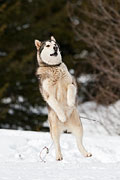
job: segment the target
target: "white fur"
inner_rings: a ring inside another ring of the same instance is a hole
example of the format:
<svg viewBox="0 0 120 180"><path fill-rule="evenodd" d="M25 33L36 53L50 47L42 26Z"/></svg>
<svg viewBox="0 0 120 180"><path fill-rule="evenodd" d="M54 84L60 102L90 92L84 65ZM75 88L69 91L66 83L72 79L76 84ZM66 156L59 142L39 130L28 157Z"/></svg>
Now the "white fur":
<svg viewBox="0 0 120 180"><path fill-rule="evenodd" d="M47 99L46 100L49 105L54 111L57 115L59 120L62 122L65 122L66 120L65 114L57 100L56 100L54 96L50 95L52 96L47 97L49 98ZM43 89L47 92L49 93L49 84L48 80L44 80L43 83Z"/></svg>
<svg viewBox="0 0 120 180"><path fill-rule="evenodd" d="M72 106L71 107L75 105L76 92L76 88L73 84L69 84L68 86L67 95L67 102L68 106Z"/></svg>
<svg viewBox="0 0 120 180"><path fill-rule="evenodd" d="M66 118L64 112L60 106L60 105L56 99L52 96L50 96L47 101L47 102L50 106L55 112L57 114L58 118L61 122L65 122L66 120Z"/></svg>
<svg viewBox="0 0 120 180"><path fill-rule="evenodd" d="M55 46L55 42L54 41L48 42L50 41L47 41L45 46L41 53L41 55L40 55L43 62L45 62L45 63L50 65L54 65L58 64L62 62L62 58L60 52L58 47L58 55L56 56L51 56L49 55L54 53L54 51L53 47ZM51 47L46 47L48 45Z"/></svg>

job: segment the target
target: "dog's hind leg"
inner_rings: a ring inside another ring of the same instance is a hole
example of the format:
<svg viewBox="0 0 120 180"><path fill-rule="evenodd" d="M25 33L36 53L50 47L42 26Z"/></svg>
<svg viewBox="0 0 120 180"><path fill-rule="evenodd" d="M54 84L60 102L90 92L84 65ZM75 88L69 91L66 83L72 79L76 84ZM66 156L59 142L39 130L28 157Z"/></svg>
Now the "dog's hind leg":
<svg viewBox="0 0 120 180"><path fill-rule="evenodd" d="M83 137L82 132L82 126L80 125L81 126L74 127L73 131L72 132L75 136L77 143L78 148L81 153L84 157L88 157L92 156L92 154L86 151L86 150L83 145L82 140Z"/></svg>
<svg viewBox="0 0 120 180"><path fill-rule="evenodd" d="M53 126L52 129L52 138L54 142L55 149L56 155L56 160L60 161L61 160L63 159L61 152L60 145L60 141L59 143L60 139L60 133L57 131L55 126Z"/></svg>
<svg viewBox="0 0 120 180"><path fill-rule="evenodd" d="M71 116L69 122L70 120L70 128L72 132L76 139L77 145L79 150L83 156L88 157L92 156L92 154L87 152L83 145L82 141L83 137L83 129L82 124L79 118L79 113L76 111L78 110L74 110Z"/></svg>
<svg viewBox="0 0 120 180"><path fill-rule="evenodd" d="M58 119L57 118L56 114L53 112L51 112L50 116L49 114L50 129L51 136L53 140L55 149L56 156L56 160L60 161L61 160L63 159L61 152L60 143L60 137L61 131L59 126L58 123L60 123Z"/></svg>

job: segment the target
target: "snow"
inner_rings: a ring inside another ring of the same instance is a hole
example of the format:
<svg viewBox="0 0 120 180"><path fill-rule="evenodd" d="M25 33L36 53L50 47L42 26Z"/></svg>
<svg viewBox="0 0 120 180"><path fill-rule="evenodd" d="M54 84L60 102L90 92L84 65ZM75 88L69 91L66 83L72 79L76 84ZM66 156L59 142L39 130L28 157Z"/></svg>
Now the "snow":
<svg viewBox="0 0 120 180"><path fill-rule="evenodd" d="M55 161L55 157L54 146L52 146L49 153L46 157L46 163L41 162L40 156L40 152L44 146L50 147L51 143L52 143L51 138L49 133L35 132L27 131L23 131L7 130L1 129L0 132L0 180L69 180L120 180L120 136L115 136L105 135L102 130L100 135L91 133L88 137L87 132L84 132L85 136L84 137L84 146L94 155L90 158L84 158L79 152L76 145L75 138L70 134L63 134L61 137L61 147L64 160L60 162ZM44 156L45 153L45 149L41 155Z"/></svg>
<svg viewBox="0 0 120 180"><path fill-rule="evenodd" d="M118 101L115 102L115 103L108 106L99 105L94 102L88 102L82 103L82 104L78 106L79 112L81 117L86 117L91 119L95 119L97 121L95 122L88 120L81 118L84 124L85 132L87 132L87 136L88 135L92 133L93 134L98 134L98 135L102 133L102 134L109 135L120 135L120 100Z"/></svg>

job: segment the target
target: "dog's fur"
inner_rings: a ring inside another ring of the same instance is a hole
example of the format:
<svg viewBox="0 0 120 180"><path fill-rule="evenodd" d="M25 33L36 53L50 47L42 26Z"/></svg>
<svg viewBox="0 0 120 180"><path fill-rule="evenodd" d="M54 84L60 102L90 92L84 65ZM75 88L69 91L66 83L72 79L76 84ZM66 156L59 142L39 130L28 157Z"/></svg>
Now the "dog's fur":
<svg viewBox="0 0 120 180"><path fill-rule="evenodd" d="M83 146L82 142L83 130L76 104L76 97L77 87L75 82L73 78L69 72L66 66L62 61L61 55L59 49L59 48L54 37L52 35L51 40L50 40L42 42L35 40L35 45L37 49L37 59L39 67L38 66L36 74L38 77L39 81L39 85L40 91L44 99L47 103L49 108L48 109L48 118L50 126L50 130L52 138L53 139L56 153L56 159L58 160L62 160L63 158L61 153L59 139L60 141L60 134L64 131L66 130L71 132L75 135L78 147L81 153L86 157L90 157L92 153L88 153Z"/></svg>

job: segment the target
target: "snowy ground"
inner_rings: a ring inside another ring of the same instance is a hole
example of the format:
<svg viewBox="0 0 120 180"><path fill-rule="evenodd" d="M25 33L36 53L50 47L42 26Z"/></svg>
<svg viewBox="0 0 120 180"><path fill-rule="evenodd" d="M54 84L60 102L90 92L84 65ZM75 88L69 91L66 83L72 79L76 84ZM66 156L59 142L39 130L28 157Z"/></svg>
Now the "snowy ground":
<svg viewBox="0 0 120 180"><path fill-rule="evenodd" d="M96 135L92 136L86 134L84 138L84 144L89 151L93 153L93 157L87 158L82 157L77 148L74 137L70 134L63 134L61 137L61 144L64 160L60 162L56 162L55 157L54 151L54 147L51 148L49 153L46 158L46 163L41 162L39 155L40 155L40 150L45 146L50 146L51 142L51 138L49 133L34 132L26 131L2 130L1 128L0 133L0 180L120 180L120 136Z"/></svg>

